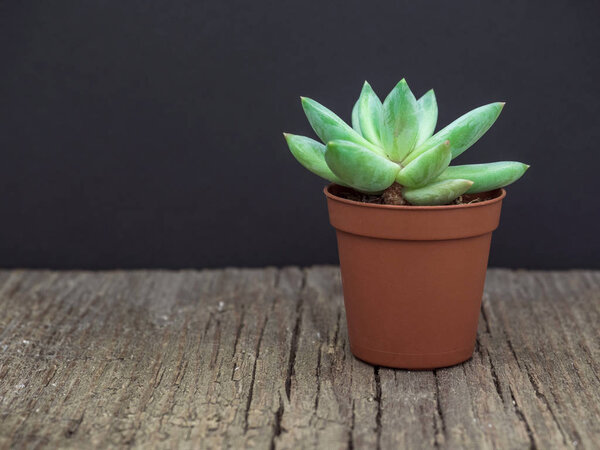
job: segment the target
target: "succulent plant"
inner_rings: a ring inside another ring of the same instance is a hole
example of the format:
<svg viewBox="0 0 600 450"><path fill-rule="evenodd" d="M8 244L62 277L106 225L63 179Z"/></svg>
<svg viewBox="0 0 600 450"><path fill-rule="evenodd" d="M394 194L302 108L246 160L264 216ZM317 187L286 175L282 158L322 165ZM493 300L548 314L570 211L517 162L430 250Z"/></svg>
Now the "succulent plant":
<svg viewBox="0 0 600 450"><path fill-rule="evenodd" d="M432 89L417 100L403 78L394 88L382 103L367 81L364 85L352 112L352 127L324 106L309 98L301 97L303 109L314 131L323 143L307 137L283 133L293 156L308 170L332 182L366 194L379 194L392 187L400 188L403 200L412 205L441 205L450 203L463 194L474 194L507 186L520 178L529 166L523 163L510 161L480 164L449 166L450 162L475 143L495 122L505 103L491 103L472 110L434 134L438 112L436 98Z"/></svg>

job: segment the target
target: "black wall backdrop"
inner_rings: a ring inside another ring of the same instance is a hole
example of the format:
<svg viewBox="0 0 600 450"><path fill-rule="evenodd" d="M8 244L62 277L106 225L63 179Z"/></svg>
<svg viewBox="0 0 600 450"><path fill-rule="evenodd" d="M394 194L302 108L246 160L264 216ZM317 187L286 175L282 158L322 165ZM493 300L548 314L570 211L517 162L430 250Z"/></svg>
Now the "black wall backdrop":
<svg viewBox="0 0 600 450"><path fill-rule="evenodd" d="M0 266L65 268L204 267L336 263L335 235L329 225L321 180L304 170L288 153L281 131L312 135L299 103L299 94L314 98L349 120L351 108L366 78L382 97L404 76L417 96L434 87L440 107L439 127L471 109L492 101L508 101L499 121L480 142L459 158L461 163L516 159L533 165L524 178L509 188L500 226L494 236L490 265L529 268L600 267L600 212L598 171L600 163L600 4L595 0L485 2L478 0L445 2L385 1L166 1L120 1L0 2L1 71L0 76Z"/></svg>

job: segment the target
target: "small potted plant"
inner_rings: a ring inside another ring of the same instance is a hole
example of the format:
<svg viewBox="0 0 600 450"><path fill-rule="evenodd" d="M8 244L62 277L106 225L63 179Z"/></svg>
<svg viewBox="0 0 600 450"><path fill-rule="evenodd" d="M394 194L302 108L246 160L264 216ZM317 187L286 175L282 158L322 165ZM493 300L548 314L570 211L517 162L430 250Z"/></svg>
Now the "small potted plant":
<svg viewBox="0 0 600 450"><path fill-rule="evenodd" d="M474 144L493 125L505 103L493 103L473 109L433 135L437 120L437 105L433 89L417 100L402 79L382 102L366 81L352 112L352 128L324 106L308 98L301 98L303 109L314 131L323 143L306 137L283 133L288 145L295 158L307 169L331 182L325 189L331 223L336 230L350 345L354 356L376 365L412 369L427 369L453 365L469 359L473 354L492 232L498 225L502 201L507 193L503 188L520 178L529 166L518 162L504 162L450 166L450 162Z"/></svg>

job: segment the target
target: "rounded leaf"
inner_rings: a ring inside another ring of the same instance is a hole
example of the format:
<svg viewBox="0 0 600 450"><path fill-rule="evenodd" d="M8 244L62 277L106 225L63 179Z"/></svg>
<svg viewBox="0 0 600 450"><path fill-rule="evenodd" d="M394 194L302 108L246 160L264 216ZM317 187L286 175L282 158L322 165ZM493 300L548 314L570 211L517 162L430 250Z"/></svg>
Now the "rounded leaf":
<svg viewBox="0 0 600 450"><path fill-rule="evenodd" d="M519 162L509 161L498 162L482 164L461 165L448 167L437 179L442 180L457 178L461 178L470 180L474 183L466 193L478 193L500 188L511 184L520 178L530 166Z"/></svg>
<svg viewBox="0 0 600 450"><path fill-rule="evenodd" d="M336 140L328 143L326 147L325 156L325 160L331 171L347 184L359 191L368 193L381 192L394 183L395 179L400 167L387 159L372 152L363 147L352 142Z"/></svg>
<svg viewBox="0 0 600 450"><path fill-rule="evenodd" d="M403 186L412 187L422 186L434 179L444 171L448 166L451 160L450 142L446 140L418 157L405 167L401 169L396 178L396 181ZM463 177L454 177L458 179Z"/></svg>
<svg viewBox="0 0 600 450"><path fill-rule="evenodd" d="M300 164L313 173L327 180L340 185L346 186L329 168L326 163L324 154L326 146L310 138L302 136L284 133L290 151Z"/></svg>
<svg viewBox="0 0 600 450"><path fill-rule="evenodd" d="M449 203L467 191L472 186L473 182L465 179L454 179L448 180L438 181L421 188L404 188L402 192L405 199L413 205L426 206L444 205Z"/></svg>

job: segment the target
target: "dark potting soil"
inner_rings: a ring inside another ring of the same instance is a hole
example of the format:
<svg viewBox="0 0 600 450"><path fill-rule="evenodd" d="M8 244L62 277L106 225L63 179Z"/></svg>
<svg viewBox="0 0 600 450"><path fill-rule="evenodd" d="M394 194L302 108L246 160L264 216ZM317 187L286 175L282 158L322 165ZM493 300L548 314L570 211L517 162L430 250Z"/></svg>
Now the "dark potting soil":
<svg viewBox="0 0 600 450"><path fill-rule="evenodd" d="M375 204L398 205L411 205L403 197L401 192L402 186L397 183L395 183L387 189L381 194L373 195L361 193L352 189L335 185L335 190L332 189L332 193L342 198L359 202ZM457 205L477 203L493 199L499 196L501 191L497 189L495 190L473 194L464 194L460 196L448 205Z"/></svg>

